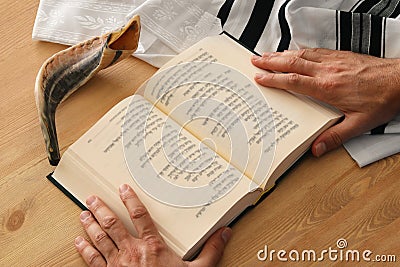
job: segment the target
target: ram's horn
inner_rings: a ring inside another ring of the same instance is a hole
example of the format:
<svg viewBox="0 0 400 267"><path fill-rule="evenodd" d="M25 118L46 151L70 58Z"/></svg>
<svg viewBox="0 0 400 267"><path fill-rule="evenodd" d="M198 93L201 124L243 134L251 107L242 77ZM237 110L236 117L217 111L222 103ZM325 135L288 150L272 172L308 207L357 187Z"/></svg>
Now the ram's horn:
<svg viewBox="0 0 400 267"><path fill-rule="evenodd" d="M60 159L60 154L55 123L55 114L57 106L72 93L84 84L99 71L112 65L132 54L137 48L139 39L140 29L140 21L138 16L135 16L123 27L119 30L81 43L59 52L44 62L37 75L35 87L35 93L36 103L39 115L39 119L46 146L49 161L52 166L57 165Z"/></svg>

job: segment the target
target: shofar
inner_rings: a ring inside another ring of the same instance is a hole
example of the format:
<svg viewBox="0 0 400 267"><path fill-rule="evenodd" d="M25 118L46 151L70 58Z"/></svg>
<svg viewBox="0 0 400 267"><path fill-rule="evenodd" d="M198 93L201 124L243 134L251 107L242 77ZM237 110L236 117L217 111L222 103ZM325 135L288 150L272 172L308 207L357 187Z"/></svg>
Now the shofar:
<svg viewBox="0 0 400 267"><path fill-rule="evenodd" d="M123 27L119 30L78 44L57 53L44 62L37 75L35 86L35 93L36 103L39 115L39 119L46 146L49 161L52 166L57 165L60 159L60 154L55 123L55 113L58 105L72 93L84 84L99 71L112 65L129 56L137 49L140 32L140 21L138 16L135 16Z"/></svg>

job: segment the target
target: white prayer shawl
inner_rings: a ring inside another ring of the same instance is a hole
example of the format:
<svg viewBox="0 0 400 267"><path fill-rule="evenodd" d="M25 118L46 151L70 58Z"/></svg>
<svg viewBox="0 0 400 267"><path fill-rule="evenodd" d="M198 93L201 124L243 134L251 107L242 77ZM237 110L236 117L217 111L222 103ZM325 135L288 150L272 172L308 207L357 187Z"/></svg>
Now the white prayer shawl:
<svg viewBox="0 0 400 267"><path fill-rule="evenodd" d="M400 0L327 0L323 1L307 0L201 0L107 0L41 0L34 26L32 35L34 39L71 45L101 34L121 26L134 14L141 15L142 29L139 47L135 56L159 68L172 57L206 36L216 35L226 31L246 47L257 53L314 47L320 47L339 50L344 50L373 55L378 57L395 58L400 57ZM361 167L387 156L400 152L400 115L391 122L370 131L376 135L364 135L351 140L344 146Z"/></svg>

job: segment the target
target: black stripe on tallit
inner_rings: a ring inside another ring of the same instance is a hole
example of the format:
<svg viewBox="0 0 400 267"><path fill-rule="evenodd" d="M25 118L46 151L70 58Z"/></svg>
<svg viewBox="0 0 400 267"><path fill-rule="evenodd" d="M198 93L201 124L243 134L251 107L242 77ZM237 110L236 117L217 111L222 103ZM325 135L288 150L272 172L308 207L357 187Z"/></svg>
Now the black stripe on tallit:
<svg viewBox="0 0 400 267"><path fill-rule="evenodd" d="M381 1L383 0L367 0L362 3L356 8L355 8L353 12L358 13L362 13L369 14L386 17L395 18L399 15L399 0L390 0L383 6L381 6L385 3ZM393 5L395 5L395 8L393 9ZM394 9L391 11L389 10Z"/></svg>
<svg viewBox="0 0 400 267"><path fill-rule="evenodd" d="M271 13L272 9L274 5L274 0L257 0L254 6L249 20L246 26L239 39L240 42L246 45L247 48L253 49L255 48L266 26Z"/></svg>
<svg viewBox="0 0 400 267"><path fill-rule="evenodd" d="M382 57L382 32L383 34L382 27L382 17L374 16L372 14L371 18L371 22L370 41L369 54L378 57Z"/></svg>
<svg viewBox="0 0 400 267"><path fill-rule="evenodd" d="M385 43L386 37L385 38L386 28L386 24L387 20L386 18L382 18L383 20L382 38L382 45L381 43L382 48L381 57L384 58L385 56L385 47L386 47Z"/></svg>
<svg viewBox="0 0 400 267"><path fill-rule="evenodd" d="M381 9L376 11L378 12L374 13L371 12L371 14L376 15L382 16L380 15L388 8L389 8L391 1L388 1L384 7Z"/></svg>
<svg viewBox="0 0 400 267"><path fill-rule="evenodd" d="M218 13L217 16L221 21L221 26L224 26L228 18L233 5L235 1L236 0L226 0L224 4L220 8Z"/></svg>
<svg viewBox="0 0 400 267"><path fill-rule="evenodd" d="M400 0L396 7L392 13L389 17L392 18L397 18L400 14Z"/></svg>
<svg viewBox="0 0 400 267"><path fill-rule="evenodd" d="M336 11L336 50L340 50L339 43L340 34L339 33L339 21L340 23L339 17L339 13L340 13L337 9Z"/></svg>
<svg viewBox="0 0 400 267"><path fill-rule="evenodd" d="M352 14L348 12L339 11L339 16L339 50L342 50L351 51L352 28Z"/></svg>
<svg viewBox="0 0 400 267"><path fill-rule="evenodd" d="M280 8L278 14L278 19L281 31L281 39L279 44L277 48L277 52L283 52L283 51L288 49L290 44L291 38L291 34L290 30L289 25L286 19L285 12L286 7L290 0L287 0Z"/></svg>
<svg viewBox="0 0 400 267"><path fill-rule="evenodd" d="M240 42L240 40L239 40L227 32L225 31L224 30L222 34L226 35L227 36L248 50L252 53L256 55L261 56L261 55L252 49L246 46L246 44Z"/></svg>
<svg viewBox="0 0 400 267"><path fill-rule="evenodd" d="M364 1L365 0L358 0L357 3L356 2L350 10L348 11L353 12L354 12L354 11L358 6L360 3Z"/></svg>
<svg viewBox="0 0 400 267"><path fill-rule="evenodd" d="M371 130L371 135L384 134L386 126L389 124L387 123L384 124L379 126Z"/></svg>
<svg viewBox="0 0 400 267"><path fill-rule="evenodd" d="M354 13L369 13L369 12L375 5L381 1L382 0L367 0L365 1L364 1L353 10Z"/></svg>

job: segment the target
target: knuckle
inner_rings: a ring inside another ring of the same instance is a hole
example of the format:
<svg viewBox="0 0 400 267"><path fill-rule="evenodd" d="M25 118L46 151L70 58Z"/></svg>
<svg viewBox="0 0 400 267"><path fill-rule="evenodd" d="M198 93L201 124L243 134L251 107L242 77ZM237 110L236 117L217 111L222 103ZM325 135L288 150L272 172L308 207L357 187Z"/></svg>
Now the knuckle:
<svg viewBox="0 0 400 267"><path fill-rule="evenodd" d="M139 219L145 216L147 216L148 212L146 208L142 205L141 205L139 206L138 206L129 212L130 218L133 220Z"/></svg>
<svg viewBox="0 0 400 267"><path fill-rule="evenodd" d="M268 74L268 80L272 81L275 80L276 80L277 76L277 74L273 72L272 72ZM265 80L267 79L263 79L263 81Z"/></svg>
<svg viewBox="0 0 400 267"><path fill-rule="evenodd" d="M94 213L103 206L101 202L99 201L97 201L90 206L90 210L93 214Z"/></svg>
<svg viewBox="0 0 400 267"><path fill-rule="evenodd" d="M122 249L120 250L118 255L114 261L114 263L112 266L124 267L131 266L141 266L140 264L142 260L142 252L139 248L138 246L135 246L129 249Z"/></svg>
<svg viewBox="0 0 400 267"><path fill-rule="evenodd" d="M342 71L342 67L341 69L340 65L328 65L327 67L326 65L326 70L327 72L333 74L331 73L335 74L343 72Z"/></svg>
<svg viewBox="0 0 400 267"><path fill-rule="evenodd" d="M157 237L154 233L156 232L150 227L147 227L141 230L141 237L145 239L146 238L150 238Z"/></svg>
<svg viewBox="0 0 400 267"><path fill-rule="evenodd" d="M292 84L296 84L298 83L300 79L300 75L296 73L291 73L287 75L287 80L289 84L294 85Z"/></svg>
<svg viewBox="0 0 400 267"><path fill-rule="evenodd" d="M153 235L148 235L143 237L143 241L145 241L146 247L146 248L148 251L157 255L161 254L162 251L166 249L166 247L162 240L156 235L152 234Z"/></svg>
<svg viewBox="0 0 400 267"><path fill-rule="evenodd" d="M102 259L102 257L99 252L95 251L92 251L87 254L87 263L91 266L100 266L100 263Z"/></svg>
<svg viewBox="0 0 400 267"><path fill-rule="evenodd" d="M108 216L104 217L102 221L102 225L104 229L109 229L113 227L118 221L118 218L113 216Z"/></svg>
<svg viewBox="0 0 400 267"><path fill-rule="evenodd" d="M107 234L103 231L99 232L94 235L94 240L96 243L100 243L106 239L107 238Z"/></svg>
<svg viewBox="0 0 400 267"><path fill-rule="evenodd" d="M321 87L323 87L321 88L328 91L332 91L336 88L337 82L331 79L328 79L324 80Z"/></svg>
<svg viewBox="0 0 400 267"><path fill-rule="evenodd" d="M336 147L341 145L343 142L343 140L341 136L336 131L332 130L330 134L331 137L333 142Z"/></svg>
<svg viewBox="0 0 400 267"><path fill-rule="evenodd" d="M94 222L94 219L92 218L87 218L86 220L82 221L81 222L85 230L88 230Z"/></svg>
<svg viewBox="0 0 400 267"><path fill-rule="evenodd" d="M318 90L318 97L322 99L328 100L333 100L332 98L336 97L335 90L336 92L337 85L336 81L335 81L331 79L325 79L321 81L320 81L318 85L318 88L321 90Z"/></svg>
<svg viewBox="0 0 400 267"><path fill-rule="evenodd" d="M220 259L223 255L223 251L220 247L216 242L211 242L210 245L212 247L212 251L217 254Z"/></svg>
<svg viewBox="0 0 400 267"><path fill-rule="evenodd" d="M297 55L300 59L301 58L304 56L305 56L305 55L308 51L308 49L301 49L299 50L298 50Z"/></svg>
<svg viewBox="0 0 400 267"><path fill-rule="evenodd" d="M300 57L298 56L292 56L294 57L290 57L287 64L288 64L289 67L295 67L298 63L300 59Z"/></svg>

